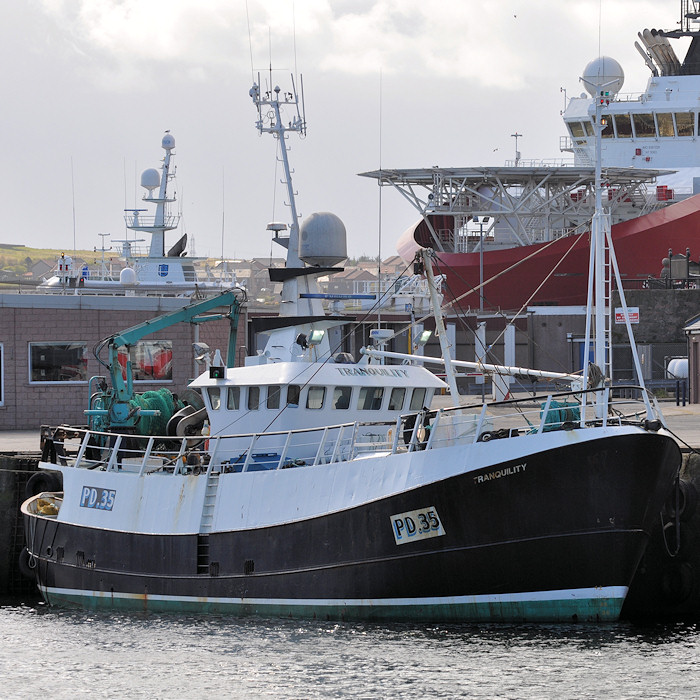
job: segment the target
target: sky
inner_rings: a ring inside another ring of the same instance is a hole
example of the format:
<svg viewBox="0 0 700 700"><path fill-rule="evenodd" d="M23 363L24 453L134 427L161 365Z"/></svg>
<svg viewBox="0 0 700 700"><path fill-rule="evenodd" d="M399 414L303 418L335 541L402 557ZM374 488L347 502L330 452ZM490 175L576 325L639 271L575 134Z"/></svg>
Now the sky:
<svg viewBox="0 0 700 700"><path fill-rule="evenodd" d="M560 159L559 140L564 131L560 113L568 97L584 92L579 77L587 63L601 54L618 59L626 74L623 92L643 92L649 73L633 44L643 28L674 28L681 14L678 0L578 0L514 0L485 3L481 0L250 0L24 0L0 6L0 93L3 97L0 136L0 196L3 200L0 242L70 250L100 247L100 232L124 239L123 209L141 205L140 172L160 165L162 134L169 129L176 141L177 189L182 232L187 232L198 256L249 258L284 254L270 239L267 222L290 220L276 162L276 143L270 135L259 136L255 128L256 112L248 92L259 71L266 86L272 64L272 81L288 91L291 73L302 73L308 131L305 140L291 134L288 143L301 219L315 211L332 211L346 224L349 255L394 255L397 238L419 215L398 192L356 174L381 168L497 166L514 157L516 132L522 159Z"/></svg>

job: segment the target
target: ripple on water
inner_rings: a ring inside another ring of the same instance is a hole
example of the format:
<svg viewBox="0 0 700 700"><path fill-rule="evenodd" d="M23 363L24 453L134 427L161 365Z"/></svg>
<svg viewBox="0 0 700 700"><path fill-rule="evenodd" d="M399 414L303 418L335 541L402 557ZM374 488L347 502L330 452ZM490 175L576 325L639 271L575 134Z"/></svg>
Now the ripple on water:
<svg viewBox="0 0 700 700"><path fill-rule="evenodd" d="M108 614L13 605L0 607L0 686L4 698L36 698L38 694L56 699L107 697L134 698L213 698L226 697L322 698L435 697L506 698L693 697L700 678L700 632L695 625L666 625L639 627L624 623L605 625L380 625L243 618L178 616L151 614Z"/></svg>

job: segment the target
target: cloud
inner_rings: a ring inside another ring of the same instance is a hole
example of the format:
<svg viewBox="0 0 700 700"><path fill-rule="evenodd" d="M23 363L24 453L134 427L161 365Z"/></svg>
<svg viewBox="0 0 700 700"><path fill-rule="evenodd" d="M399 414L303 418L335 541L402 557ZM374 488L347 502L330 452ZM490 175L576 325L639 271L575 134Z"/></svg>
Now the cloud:
<svg viewBox="0 0 700 700"><path fill-rule="evenodd" d="M65 50L83 56L85 76L113 89L133 89L137 82L145 91L157 70L168 69L174 74L184 73L194 80L217 79L231 70L249 70L252 56L254 69L270 64L292 67L298 60L326 72L355 75L401 74L419 77L449 76L467 86L498 87L503 90L520 89L532 82L533 73L542 66L542 54L576 50L577 36L597 36L598 2L590 0L572 4L538 0L514 0L509 3L484 3L473 0L442 0L439 5L419 0L279 0L236 2L220 0L36 0L60 30ZM616 24L633 8L631 0L618 0L604 9Z"/></svg>

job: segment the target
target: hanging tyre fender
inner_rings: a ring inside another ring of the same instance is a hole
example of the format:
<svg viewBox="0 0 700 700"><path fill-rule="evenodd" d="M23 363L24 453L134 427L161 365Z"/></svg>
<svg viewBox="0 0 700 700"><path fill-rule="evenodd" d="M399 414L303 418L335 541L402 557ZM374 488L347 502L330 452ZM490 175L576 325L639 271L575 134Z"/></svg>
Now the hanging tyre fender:
<svg viewBox="0 0 700 700"><path fill-rule="evenodd" d="M32 580L36 580L36 559L30 555L27 547L25 545L20 553L18 562L20 574L26 578Z"/></svg>
<svg viewBox="0 0 700 700"><path fill-rule="evenodd" d="M698 493L696 488L693 483L680 478L677 485L678 493L678 517L683 521L689 520L693 515L697 507L698 499ZM666 512L669 518L676 518L676 489L674 489L667 498L665 505Z"/></svg>
<svg viewBox="0 0 700 700"><path fill-rule="evenodd" d="M663 573L661 581L661 591L664 597L670 604L679 605L689 599L695 587L695 576L693 568L687 561L683 563L666 567Z"/></svg>
<svg viewBox="0 0 700 700"><path fill-rule="evenodd" d="M28 480L25 487L25 500L43 492L57 492L62 491L62 479L60 473L43 471L36 471Z"/></svg>

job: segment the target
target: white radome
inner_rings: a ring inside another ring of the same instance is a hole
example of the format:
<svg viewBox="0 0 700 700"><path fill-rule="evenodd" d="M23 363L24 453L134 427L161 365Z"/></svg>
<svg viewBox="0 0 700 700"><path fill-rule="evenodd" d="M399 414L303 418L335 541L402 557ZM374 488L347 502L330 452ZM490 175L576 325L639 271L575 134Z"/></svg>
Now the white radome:
<svg viewBox="0 0 700 700"><path fill-rule="evenodd" d="M612 97L619 93L624 83L624 72L619 62L612 58L604 56L595 59L588 64L584 70L582 79L589 94L594 98L600 90L608 91Z"/></svg>

